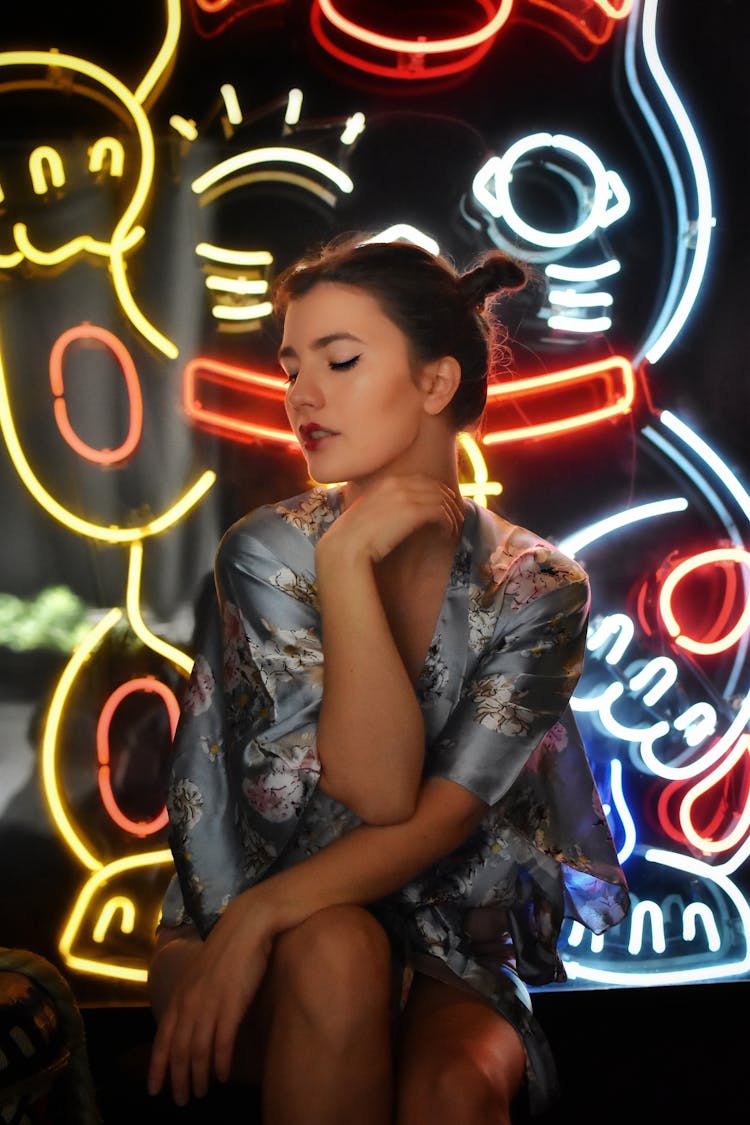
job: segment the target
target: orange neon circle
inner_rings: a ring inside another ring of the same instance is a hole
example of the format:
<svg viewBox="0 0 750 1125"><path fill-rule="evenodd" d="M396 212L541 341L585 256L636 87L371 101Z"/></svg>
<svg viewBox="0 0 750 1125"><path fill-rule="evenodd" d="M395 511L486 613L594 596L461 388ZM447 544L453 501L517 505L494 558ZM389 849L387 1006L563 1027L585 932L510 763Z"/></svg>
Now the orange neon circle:
<svg viewBox="0 0 750 1125"><path fill-rule="evenodd" d="M49 362L49 378L54 399L54 414L62 436L76 453L94 463L108 465L125 460L137 447L142 433L143 409L140 382L132 357L120 340L113 334L105 329L85 323L68 330L60 335L52 347ZM81 439L75 432L70 422L64 395L63 357L68 346L79 340L93 340L101 343L113 353L122 371L128 396L130 425L128 432L123 442L114 449L97 449Z"/></svg>
<svg viewBox="0 0 750 1125"><path fill-rule="evenodd" d="M96 737L98 766L98 782L101 797L107 811L115 823L126 831L140 837L145 837L161 830L169 822L166 805L157 816L148 821L133 821L121 811L113 792L111 784L109 741L109 732L112 719L117 708L126 697L139 691L159 694L166 706L169 718L171 735L173 739L179 715L179 703L169 687L153 677L148 676L135 678L119 686L109 697L102 708L97 725Z"/></svg>
<svg viewBox="0 0 750 1125"><path fill-rule="evenodd" d="M672 602L676 588L686 576L701 567L714 564L733 563L750 567L750 552L741 548L719 548L702 552L683 561L673 568L663 584L659 596L659 611L667 631L678 646L696 654L709 655L725 651L737 642L750 625L750 599L747 600L742 613L734 628L715 640L709 642L699 641L683 633L672 608Z"/></svg>
<svg viewBox="0 0 750 1125"><path fill-rule="evenodd" d="M438 40L416 39L403 39L381 34L353 22L341 14L330 0L315 0L314 4L327 19L342 33L371 46L387 50L412 54L430 54L463 51L480 45L494 37L509 17L513 4L513 0L496 0L497 9L487 23L475 32Z"/></svg>

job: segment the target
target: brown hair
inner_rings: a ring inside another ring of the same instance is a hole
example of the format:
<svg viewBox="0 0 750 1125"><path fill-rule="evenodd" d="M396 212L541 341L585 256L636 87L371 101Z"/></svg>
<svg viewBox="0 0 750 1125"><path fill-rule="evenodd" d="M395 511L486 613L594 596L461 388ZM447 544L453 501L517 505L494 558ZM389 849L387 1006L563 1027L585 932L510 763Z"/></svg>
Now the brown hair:
<svg viewBox="0 0 750 1125"><path fill-rule="evenodd" d="M356 287L371 295L408 339L412 362L420 365L449 355L455 357L461 367L461 382L450 405L451 417L458 431L479 420L486 404L487 384L499 336L505 332L486 307L489 297L522 288L528 280L525 267L500 251L488 251L474 267L461 275L449 261L409 242L365 241L362 235L348 235L331 242L315 254L305 257L285 270L274 283L273 300L276 313L282 319L290 302L307 294L316 284L327 282Z"/></svg>

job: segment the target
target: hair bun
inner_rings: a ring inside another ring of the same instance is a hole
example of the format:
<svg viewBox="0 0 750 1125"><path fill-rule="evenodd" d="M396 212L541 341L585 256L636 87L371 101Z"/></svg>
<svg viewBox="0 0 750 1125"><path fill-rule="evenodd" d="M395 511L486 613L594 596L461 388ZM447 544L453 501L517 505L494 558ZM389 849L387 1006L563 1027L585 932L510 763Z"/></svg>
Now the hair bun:
<svg viewBox="0 0 750 1125"><path fill-rule="evenodd" d="M469 308L481 308L489 296L502 290L511 291L523 288L527 281L527 273L522 264L500 251L490 253L479 265L459 277L459 285L462 296Z"/></svg>

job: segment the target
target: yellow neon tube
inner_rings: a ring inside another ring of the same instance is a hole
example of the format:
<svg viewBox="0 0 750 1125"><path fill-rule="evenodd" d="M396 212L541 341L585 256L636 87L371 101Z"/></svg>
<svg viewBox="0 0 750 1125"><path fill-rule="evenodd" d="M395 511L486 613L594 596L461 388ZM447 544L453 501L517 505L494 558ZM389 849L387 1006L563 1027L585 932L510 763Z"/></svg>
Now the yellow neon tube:
<svg viewBox="0 0 750 1125"><path fill-rule="evenodd" d="M108 90L125 108L132 118L140 142L141 160L139 172L133 195L114 229L110 245L110 258L114 288L125 313L139 332L159 350L171 358L179 354L176 346L154 327L137 306L129 288L123 257L130 247L130 232L144 207L152 185L155 165L154 142L149 122L139 99L111 73L83 58L54 51L17 50L0 53L0 72L4 67L21 66L37 66L54 71L67 70L83 75ZM149 72L152 86L159 74L153 66ZM96 241L90 238L85 248L96 247ZM168 0L170 12L178 0ZM147 89L146 78L138 90Z"/></svg>
<svg viewBox="0 0 750 1125"><path fill-rule="evenodd" d="M47 492L33 472L25 456L16 432L10 407L4 370L0 356L0 426L13 464L26 487L40 505L54 518L72 530L88 537L111 543L133 543L153 535L162 533L180 520L210 490L216 479L216 473L211 470L205 471L180 500L160 516L143 526L134 528L104 527L78 517L65 508Z"/></svg>
<svg viewBox="0 0 750 1125"><path fill-rule="evenodd" d="M72 954L70 949L94 894L112 878L123 871L131 870L135 868L172 863L172 855L169 849L138 855L132 855L100 867L87 881L80 893L58 943L59 950L67 965L76 970L102 976L144 983L147 979L147 969L139 969L113 962L102 962Z"/></svg>
<svg viewBox="0 0 750 1125"><path fill-rule="evenodd" d="M143 620L140 607L140 588L142 572L143 546L141 542L135 542L130 547L126 594L126 603L127 615L133 630L146 647L160 654L189 676L193 663L193 659L151 632Z"/></svg>
<svg viewBox="0 0 750 1125"><path fill-rule="evenodd" d="M53 819L64 840L83 865L91 870L98 870L103 865L86 847L73 826L61 798L57 770L57 738L62 715L70 690L82 669L109 630L121 619L122 611L115 607L95 626L84 640L74 651L58 681L50 704L44 727L42 742L42 770L43 786Z"/></svg>
<svg viewBox="0 0 750 1125"><path fill-rule="evenodd" d="M65 175L62 160L58 152L52 147L48 145L41 145L32 151L29 158L29 169L34 192L38 195L45 195L49 189L45 168L48 170L52 186L59 188L65 185Z"/></svg>

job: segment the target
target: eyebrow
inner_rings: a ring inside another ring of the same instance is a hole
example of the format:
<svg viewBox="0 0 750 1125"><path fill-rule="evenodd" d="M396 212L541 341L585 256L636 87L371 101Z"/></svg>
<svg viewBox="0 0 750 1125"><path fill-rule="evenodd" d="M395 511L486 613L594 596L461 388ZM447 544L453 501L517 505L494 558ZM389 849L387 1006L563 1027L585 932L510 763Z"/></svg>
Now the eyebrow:
<svg viewBox="0 0 750 1125"><path fill-rule="evenodd" d="M313 350L317 351L323 349L330 344L341 340L350 341L362 344L363 342L360 338L353 334L348 332L336 332L320 337L313 342L311 346ZM293 347L288 345L281 348L278 353L278 358L281 359L287 357L296 357L297 353Z"/></svg>

